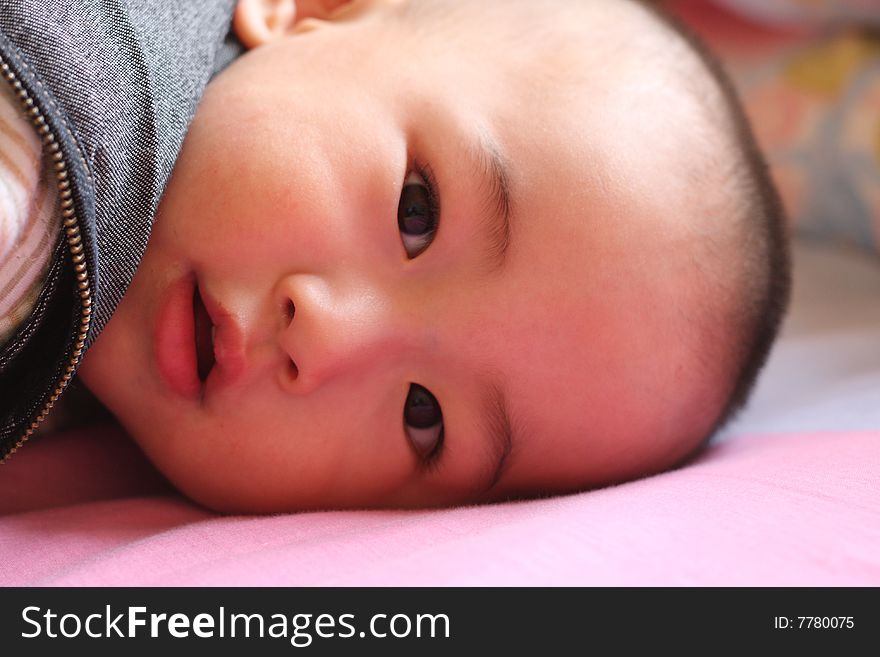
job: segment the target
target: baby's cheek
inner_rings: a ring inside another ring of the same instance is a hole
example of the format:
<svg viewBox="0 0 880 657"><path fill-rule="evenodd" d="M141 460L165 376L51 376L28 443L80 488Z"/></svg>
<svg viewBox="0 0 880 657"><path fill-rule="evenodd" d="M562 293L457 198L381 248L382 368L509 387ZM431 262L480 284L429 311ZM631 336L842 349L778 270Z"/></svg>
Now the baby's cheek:
<svg viewBox="0 0 880 657"><path fill-rule="evenodd" d="M156 413L157 421L137 428L133 433L136 440L155 466L185 495L214 510L237 512L259 511L278 494L279 470L278 459L272 456L272 439L257 427L252 430L241 430L234 422L199 422L171 413Z"/></svg>

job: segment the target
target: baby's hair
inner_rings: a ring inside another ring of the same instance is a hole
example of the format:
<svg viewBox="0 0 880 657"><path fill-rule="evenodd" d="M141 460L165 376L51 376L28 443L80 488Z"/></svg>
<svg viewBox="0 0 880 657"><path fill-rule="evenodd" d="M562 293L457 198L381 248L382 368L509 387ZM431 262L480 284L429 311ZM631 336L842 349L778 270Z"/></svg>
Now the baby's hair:
<svg viewBox="0 0 880 657"><path fill-rule="evenodd" d="M641 0L624 0L641 5L675 38L696 56L717 92L720 105L709 100L710 96L700 95L700 102L708 103L706 110L716 115L722 113L721 127L731 135L735 151L728 181L736 196L733 200L738 206L744 229L737 240L744 269L740 282L741 290L732 313L734 320L733 369L732 386L718 418L686 460L690 460L742 409L755 386L759 374L767 360L789 302L791 286L791 267L786 217L780 197L772 181L767 163L758 146L749 122L734 86L719 60L692 31L675 18L649 2Z"/></svg>

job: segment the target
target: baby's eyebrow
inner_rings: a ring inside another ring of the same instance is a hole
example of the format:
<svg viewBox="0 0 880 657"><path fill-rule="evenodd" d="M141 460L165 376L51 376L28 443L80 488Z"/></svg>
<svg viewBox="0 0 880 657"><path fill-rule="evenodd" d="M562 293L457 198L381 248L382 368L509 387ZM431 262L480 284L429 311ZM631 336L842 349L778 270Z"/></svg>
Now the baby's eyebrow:
<svg viewBox="0 0 880 657"><path fill-rule="evenodd" d="M493 464L491 477L486 478L488 482L482 491L487 494L499 481L509 462L508 458L512 451L514 442L511 423L504 388L496 382L488 382L483 411L484 424L489 440L491 459L489 463Z"/></svg>
<svg viewBox="0 0 880 657"><path fill-rule="evenodd" d="M482 131L478 140L478 145L472 149L473 161L477 162L479 179L484 186L487 195L485 205L487 211L482 220L489 237L488 249L490 265L489 272L495 272L504 266L508 249L510 244L512 206L509 171L509 167L495 139L487 131Z"/></svg>

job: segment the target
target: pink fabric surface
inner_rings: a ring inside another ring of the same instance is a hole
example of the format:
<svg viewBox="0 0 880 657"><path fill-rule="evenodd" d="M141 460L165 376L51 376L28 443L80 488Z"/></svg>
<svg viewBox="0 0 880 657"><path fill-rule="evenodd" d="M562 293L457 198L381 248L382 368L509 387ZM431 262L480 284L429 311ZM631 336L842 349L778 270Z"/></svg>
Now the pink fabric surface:
<svg viewBox="0 0 880 657"><path fill-rule="evenodd" d="M548 499L442 510L317 512L261 517L218 516L174 494L116 429L103 429L45 438L26 446L0 469L0 585L880 585L880 432L752 435L739 437L712 447L695 463L682 469L607 489Z"/></svg>

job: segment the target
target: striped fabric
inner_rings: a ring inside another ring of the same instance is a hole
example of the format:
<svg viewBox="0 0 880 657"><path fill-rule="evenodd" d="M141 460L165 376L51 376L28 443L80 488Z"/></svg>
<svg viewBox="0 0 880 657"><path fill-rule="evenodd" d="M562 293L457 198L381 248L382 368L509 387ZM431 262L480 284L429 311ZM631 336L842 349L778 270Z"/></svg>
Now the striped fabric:
<svg viewBox="0 0 880 657"><path fill-rule="evenodd" d="M42 164L42 154L40 142L8 85L0 77L0 343L7 340L31 311L40 292L53 250L60 233L57 217L57 192L53 184L48 182L47 173Z"/></svg>

